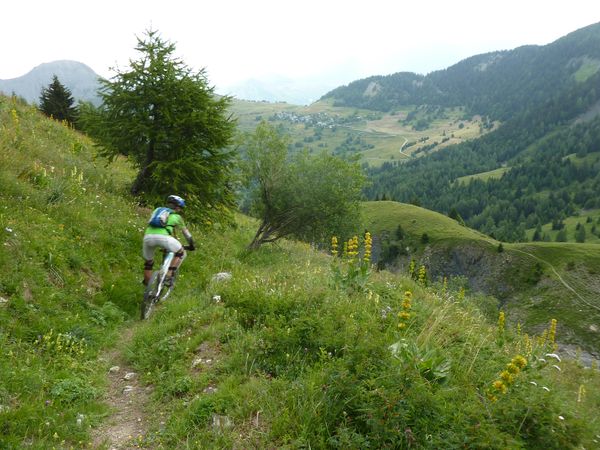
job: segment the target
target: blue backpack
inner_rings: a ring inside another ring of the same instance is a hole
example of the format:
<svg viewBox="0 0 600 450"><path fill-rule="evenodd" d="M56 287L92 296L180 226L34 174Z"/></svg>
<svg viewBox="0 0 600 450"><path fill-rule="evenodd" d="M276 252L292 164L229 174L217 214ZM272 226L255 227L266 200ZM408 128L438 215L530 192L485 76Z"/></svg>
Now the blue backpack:
<svg viewBox="0 0 600 450"><path fill-rule="evenodd" d="M173 210L167 207L159 207L154 210L150 219L147 225L158 228L162 228L166 227L168 219Z"/></svg>

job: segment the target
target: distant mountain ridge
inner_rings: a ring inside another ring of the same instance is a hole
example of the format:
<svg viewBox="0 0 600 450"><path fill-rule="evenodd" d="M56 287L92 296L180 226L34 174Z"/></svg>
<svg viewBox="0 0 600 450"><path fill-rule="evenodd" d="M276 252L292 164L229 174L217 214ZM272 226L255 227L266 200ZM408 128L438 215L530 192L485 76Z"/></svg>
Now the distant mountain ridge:
<svg viewBox="0 0 600 450"><path fill-rule="evenodd" d="M494 119L505 120L524 109L529 109L534 105L541 105L547 98L569 89L585 81L600 70L600 22L573 32L547 45L542 46L528 45L509 50L492 52L470 57L446 69L432 72L426 76L402 71L391 75L368 77L337 88L324 95L322 99L333 99L335 106L355 107L383 111L390 111L401 106L416 105L465 106L470 113L487 115Z"/></svg>
<svg viewBox="0 0 600 450"><path fill-rule="evenodd" d="M61 83L69 89L76 101L88 101L98 105L100 100L96 92L100 86L98 80L100 77L88 66L80 62L68 60L60 60L52 62L40 64L24 75L20 77L4 80L0 80L0 91L6 95L12 95L13 93L25 99L30 103L38 103L42 89L48 86L52 81L53 76L56 75Z"/></svg>

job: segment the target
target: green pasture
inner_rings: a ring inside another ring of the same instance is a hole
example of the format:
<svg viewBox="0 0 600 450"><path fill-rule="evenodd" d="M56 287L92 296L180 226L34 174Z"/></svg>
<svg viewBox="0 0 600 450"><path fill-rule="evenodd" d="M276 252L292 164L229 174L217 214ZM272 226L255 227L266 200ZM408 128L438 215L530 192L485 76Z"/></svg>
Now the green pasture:
<svg viewBox="0 0 600 450"><path fill-rule="evenodd" d="M567 217L563 221L566 232L567 242L576 242L577 226L585 228L585 244L600 244L600 210L584 210L579 215ZM548 223L541 226L541 237L547 236L551 242L555 242L560 230L552 230L552 224ZM527 239L531 240L535 232L535 229L528 229L526 232Z"/></svg>
<svg viewBox="0 0 600 450"><path fill-rule="evenodd" d="M484 182L491 179L500 179L504 173L511 169L507 167L501 167L493 170L471 175L460 177L456 179L456 183L462 183L466 184L475 179L480 180Z"/></svg>

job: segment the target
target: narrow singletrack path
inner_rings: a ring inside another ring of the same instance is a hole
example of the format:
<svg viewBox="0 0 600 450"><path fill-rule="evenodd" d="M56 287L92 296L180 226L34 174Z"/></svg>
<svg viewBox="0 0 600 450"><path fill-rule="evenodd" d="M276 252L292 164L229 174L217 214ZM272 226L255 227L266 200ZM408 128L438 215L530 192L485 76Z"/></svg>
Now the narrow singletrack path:
<svg viewBox="0 0 600 450"><path fill-rule="evenodd" d="M107 374L110 383L104 400L110 409L110 415L105 419L104 423L92 432L93 448L105 448L111 450L126 450L140 448L139 444L144 438L148 429L148 423L146 409L151 391L151 387L144 387L139 381L139 376L127 363L124 353L134 334L135 326L126 328L117 342L117 347L104 354L102 358L107 361L110 368Z"/></svg>

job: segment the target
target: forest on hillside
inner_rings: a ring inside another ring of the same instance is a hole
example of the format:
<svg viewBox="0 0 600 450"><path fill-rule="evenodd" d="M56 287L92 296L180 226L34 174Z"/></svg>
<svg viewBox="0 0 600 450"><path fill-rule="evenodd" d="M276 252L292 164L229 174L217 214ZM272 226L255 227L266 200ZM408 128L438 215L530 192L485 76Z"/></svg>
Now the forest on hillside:
<svg viewBox="0 0 600 450"><path fill-rule="evenodd" d="M366 191L368 199L389 199L416 204L444 213L456 209L468 225L502 240L509 241L525 240L525 229L567 217L578 210L600 207L600 199L597 194L600 190L600 117L574 124L572 118L577 117L594 108L600 100L600 93L594 88L600 81L600 75L596 74L574 88L554 96L535 109L525 111L511 119L497 130L479 139L446 148L437 152L404 164L386 163L379 168L367 167L372 184ZM500 179L472 180L466 183L455 182L458 178L492 170L500 167L509 168Z"/></svg>
<svg viewBox="0 0 600 450"><path fill-rule="evenodd" d="M369 200L387 199L416 204L443 213L455 212L470 226L503 241L522 241L526 239L525 231L549 223L558 223L582 210L600 207L600 119L596 118L600 103L600 23L576 31L546 46L527 46L474 56L446 69L423 75L402 73L359 80L330 92L325 96L338 105L389 111L408 105L464 107L466 116L479 115L487 122L498 121L502 124L498 129L475 140L450 146L406 162L386 162L380 167L364 166L373 184L365 191ZM501 178L477 176L498 169L503 169Z"/></svg>

